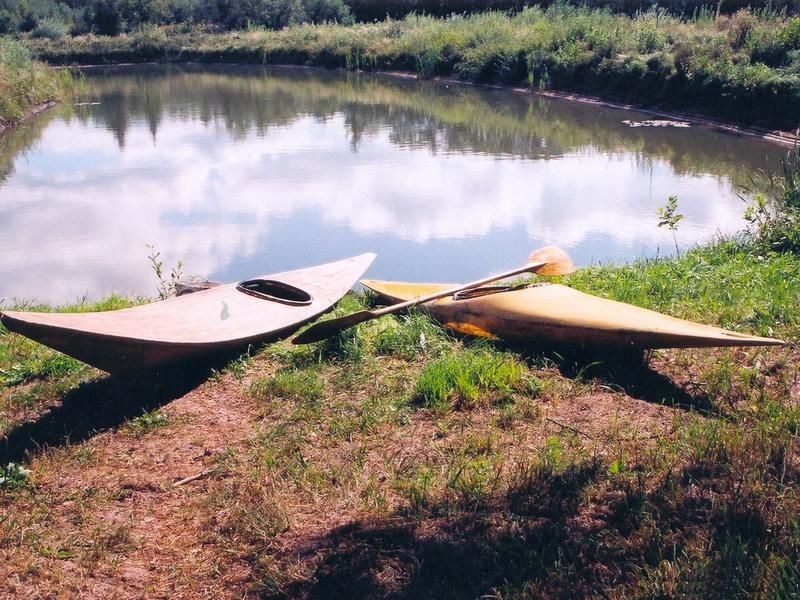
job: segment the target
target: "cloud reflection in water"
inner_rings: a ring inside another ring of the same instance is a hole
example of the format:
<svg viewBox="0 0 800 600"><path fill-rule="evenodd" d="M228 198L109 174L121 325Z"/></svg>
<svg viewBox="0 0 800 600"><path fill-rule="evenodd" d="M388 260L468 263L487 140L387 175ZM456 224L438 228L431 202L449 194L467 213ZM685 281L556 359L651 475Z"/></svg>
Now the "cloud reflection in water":
<svg viewBox="0 0 800 600"><path fill-rule="evenodd" d="M38 138L26 152L10 151L2 158L14 167L0 188L0 297L66 302L87 294L94 298L115 290L152 295L155 279L148 265L146 244L156 245L168 266L181 258L185 271L230 280L322 261L369 249L380 253L371 276L404 279L463 280L521 263L533 247L556 242L572 252L580 262L633 257L671 251L671 234L657 228L656 208L677 193L684 218L678 238L684 246L741 227L742 206L733 188L732 175L780 153L758 142L737 140L706 131L628 131L620 122L627 113L472 89L446 90L434 84L250 69L229 73L180 69L100 74L89 78L91 99L102 103L47 117Z"/></svg>

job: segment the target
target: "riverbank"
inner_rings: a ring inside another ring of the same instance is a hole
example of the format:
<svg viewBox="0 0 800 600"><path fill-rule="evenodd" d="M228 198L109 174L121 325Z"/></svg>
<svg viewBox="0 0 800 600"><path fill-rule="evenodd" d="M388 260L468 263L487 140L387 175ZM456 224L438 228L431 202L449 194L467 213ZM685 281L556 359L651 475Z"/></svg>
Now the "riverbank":
<svg viewBox="0 0 800 600"><path fill-rule="evenodd" d="M532 7L515 16L493 13L443 19L413 16L397 21L352 25L300 25L277 31L265 30L219 33L163 27L115 37L87 36L56 39L27 39L25 43L37 57L53 64L80 64L155 61L230 62L309 65L357 70L387 70L411 72L421 77L450 76L467 81L524 85L535 89L569 91L601 96L605 99L670 110L696 112L737 123L794 130L799 124L800 80L796 75L795 50L800 47L800 19L778 15L738 13L732 17L705 17L684 21L659 12L647 12L633 18L600 10L559 6L544 10Z"/></svg>
<svg viewBox="0 0 800 600"><path fill-rule="evenodd" d="M13 467L0 487L0 568L7 594L90 594L283 597L383 597L391 592L410 597L550 596L598 593L614 598L690 595L725 598L797 589L800 422L797 337L800 327L800 260L795 254L770 252L753 242L729 241L687 251L679 258L583 269L562 281L583 290L721 326L791 340L785 349L661 350L643 362L627 357L567 357L451 337L421 313L373 321L327 342L301 347L278 342L209 374L189 374L148 382L98 378L99 372L4 330L0 334L0 406L7 458L25 467ZM370 302L363 294L350 294L334 313L345 314ZM68 307L72 310L119 308L130 301L114 297L102 305Z"/></svg>
<svg viewBox="0 0 800 600"><path fill-rule="evenodd" d="M24 46L7 38L0 38L0 134L14 127L21 121L34 115L51 106L57 101L63 98L72 83L72 76L68 70L54 71L43 64L32 60L29 52Z"/></svg>

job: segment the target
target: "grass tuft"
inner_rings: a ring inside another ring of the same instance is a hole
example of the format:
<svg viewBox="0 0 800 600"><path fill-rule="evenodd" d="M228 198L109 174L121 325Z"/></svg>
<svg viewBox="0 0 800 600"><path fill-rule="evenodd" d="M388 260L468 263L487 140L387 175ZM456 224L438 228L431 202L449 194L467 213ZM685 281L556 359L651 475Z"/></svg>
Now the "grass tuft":
<svg viewBox="0 0 800 600"><path fill-rule="evenodd" d="M162 411L154 409L130 420L124 425L123 430L135 436L139 436L154 430L165 426L170 423L170 419L168 415Z"/></svg>
<svg viewBox="0 0 800 600"><path fill-rule="evenodd" d="M250 393L255 397L261 399L272 397L308 403L318 402L323 396L324 388L322 381L316 371L309 369L299 370L292 368L278 371L273 377L256 380L250 384Z"/></svg>
<svg viewBox="0 0 800 600"><path fill-rule="evenodd" d="M414 392L414 398L425 407L440 411L448 411L454 404L460 407L471 407L481 404L498 404L509 400L524 380L525 366L520 360L511 355L480 347L476 349L464 349L445 356L426 365L419 377Z"/></svg>

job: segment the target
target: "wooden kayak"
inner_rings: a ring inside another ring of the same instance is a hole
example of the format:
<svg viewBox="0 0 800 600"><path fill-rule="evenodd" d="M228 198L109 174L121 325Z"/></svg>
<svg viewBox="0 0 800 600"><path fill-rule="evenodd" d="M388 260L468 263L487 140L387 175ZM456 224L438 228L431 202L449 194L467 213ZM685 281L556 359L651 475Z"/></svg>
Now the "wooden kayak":
<svg viewBox="0 0 800 600"><path fill-rule="evenodd" d="M541 284L526 286L489 286L478 288L424 305L431 315L450 329L466 334L529 343L585 347L612 346L638 349L731 346L759 346L784 345L782 340L747 335L680 319L628 304L597 297L557 284ZM363 284L391 304L454 287L454 284L427 284L363 280Z"/></svg>
<svg viewBox="0 0 800 600"><path fill-rule="evenodd" d="M330 309L354 284L376 257L370 253L339 261L303 269L267 275L241 282L217 286L190 294L136 307L116 311L77 313L45 313L8 311L0 313L0 320L8 329L111 373L142 370L170 363L213 358L286 337L302 325Z"/></svg>

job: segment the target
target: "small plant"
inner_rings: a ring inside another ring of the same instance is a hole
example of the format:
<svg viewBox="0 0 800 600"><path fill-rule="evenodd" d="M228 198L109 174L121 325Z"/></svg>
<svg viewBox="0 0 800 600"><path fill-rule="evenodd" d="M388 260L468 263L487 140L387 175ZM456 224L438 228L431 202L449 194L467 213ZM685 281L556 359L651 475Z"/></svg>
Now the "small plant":
<svg viewBox="0 0 800 600"><path fill-rule="evenodd" d="M667 226L672 233L676 250L676 254L680 255L677 239L677 235L678 223L684 218L683 214L677 212L678 206L678 197L673 195L669 197L664 207L657 208L657 213L660 219L658 225L659 228Z"/></svg>
<svg viewBox="0 0 800 600"><path fill-rule="evenodd" d="M11 462L4 467L0 467L0 490L13 490L22 488L28 486L28 481L31 471L21 465Z"/></svg>
<svg viewBox="0 0 800 600"><path fill-rule="evenodd" d="M176 286L182 275L182 262L178 261L175 266L170 269L170 273L168 279L164 274L164 265L159 253L153 245L148 244L149 253L148 257L153 271L158 280L158 285L157 290L159 298L163 300L176 294Z"/></svg>
<svg viewBox="0 0 800 600"><path fill-rule="evenodd" d="M83 366L79 361L59 353L48 353L43 356L38 355L4 369L0 369L0 387L9 387L25 383L37 379L46 379L63 377L81 370Z"/></svg>
<svg viewBox="0 0 800 600"><path fill-rule="evenodd" d="M252 363L252 348L248 346L248 351L240 356L230 361L225 368L224 372L230 373L240 384L243 380L247 369ZM214 373L216 379L220 378L222 374L221 372L215 370Z"/></svg>
<svg viewBox="0 0 800 600"><path fill-rule="evenodd" d="M140 435L166 425L170 422L167 414L157 409L154 409L130 420L124 428L135 435Z"/></svg>
<svg viewBox="0 0 800 600"><path fill-rule="evenodd" d="M796 148L787 153L786 157L781 162L781 174L768 171L759 174L744 191L752 193L759 186L757 179L767 180L767 193L755 193L743 216L750 226L750 232L757 245L764 251L788 251L797 252L800 248L800 151Z"/></svg>

